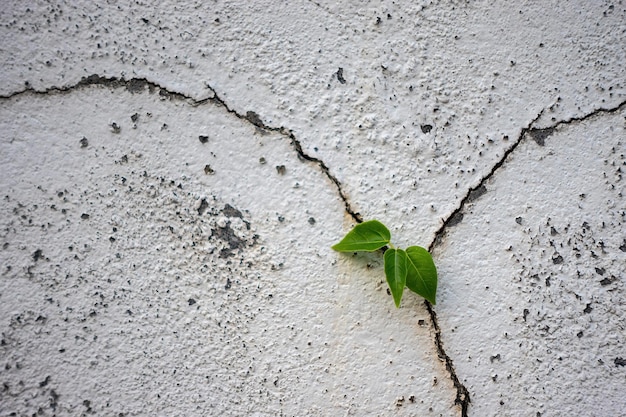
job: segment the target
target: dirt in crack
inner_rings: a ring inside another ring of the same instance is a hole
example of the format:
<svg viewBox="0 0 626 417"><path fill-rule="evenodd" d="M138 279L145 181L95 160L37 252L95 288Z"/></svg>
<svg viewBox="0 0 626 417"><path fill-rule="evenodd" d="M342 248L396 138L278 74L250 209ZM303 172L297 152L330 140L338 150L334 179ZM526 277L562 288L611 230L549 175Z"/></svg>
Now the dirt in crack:
<svg viewBox="0 0 626 417"><path fill-rule="evenodd" d="M304 152L300 143L290 129L282 127L273 127L266 125L258 114L253 111L247 111L245 115L231 108L227 104L210 85L206 85L214 96L199 100L179 92L169 90L157 83L144 78L134 78L126 79L122 77L107 77L94 74L83 78L75 84L61 87L52 86L43 90L37 90L27 83L24 89L15 92L7 95L0 95L0 99L8 99L25 94L43 95L48 94L64 94L80 88L86 88L92 86L103 86L115 89L124 88L133 94L142 93L147 89L151 93L158 91L158 95L170 99L176 99L185 101L194 106L198 106L210 101L222 107L238 118L249 123L262 130L276 132L290 139L290 143L301 160L316 164L327 178L332 182L344 204L345 211L359 224L363 221L361 215L353 209L349 200L339 180L331 173L329 168L321 159L310 156Z"/></svg>
<svg viewBox="0 0 626 417"><path fill-rule="evenodd" d="M487 192L486 184L504 164L510 156L522 142L526 136L530 137L540 146L544 146L547 138L554 134L560 126L583 121L598 115L607 113L614 113L626 106L626 100L614 107L608 108L600 108L582 116L572 118L556 122L550 126L542 128L535 128L533 127L542 116L545 110L543 110L525 127L520 132L515 142L505 151L503 155L493 166L485 176L483 176L478 184L470 188L458 206L448 217L444 219L440 227L436 232L432 241L428 248L429 252L433 250L435 246L442 242L444 236L448 228L453 227L461 223L463 219L465 206L479 198Z"/></svg>
<svg viewBox="0 0 626 417"><path fill-rule="evenodd" d="M456 391L455 404L461 407L461 417L468 417L468 410L471 402L469 390L461 383L456 373L453 362L449 355L446 353L441 336L441 331L438 322L437 315L431 303L426 300L424 302L430 317L435 333L435 344L439 358L444 361L446 369L448 372L452 381Z"/></svg>
<svg viewBox="0 0 626 417"><path fill-rule="evenodd" d="M547 128L533 128L534 124L543 116L543 110L521 131L517 139L510 148L506 150L502 157L481 180L478 185L471 187L456 209L445 219L436 233L428 249L430 253L441 242L448 228L460 224L463 219L465 205L478 199L487 192L485 184L504 164L510 155L521 143L527 134L540 146L545 146L545 140L555 132L560 126L583 121L601 114L618 112L626 106L626 100L614 107L597 109L585 115L557 122ZM425 304L435 331L435 343L439 357L443 360L457 393L454 404L461 406L461 417L467 417L469 405L471 401L469 391L460 381L456 373L452 359L445 352L436 313L431 303L425 300Z"/></svg>

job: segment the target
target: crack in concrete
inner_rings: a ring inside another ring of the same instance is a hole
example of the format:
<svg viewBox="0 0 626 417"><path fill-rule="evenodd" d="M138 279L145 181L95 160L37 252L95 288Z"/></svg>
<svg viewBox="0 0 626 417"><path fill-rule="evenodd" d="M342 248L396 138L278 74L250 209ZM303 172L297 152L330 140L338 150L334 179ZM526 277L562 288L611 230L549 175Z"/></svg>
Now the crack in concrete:
<svg viewBox="0 0 626 417"><path fill-rule="evenodd" d="M468 417L468 410L471 400L469 391L458 378L452 359L450 357L445 351L441 337L441 330L438 321L437 315L430 301L424 300L424 304L428 311L435 333L435 344L437 351L438 357L445 363L445 367L449 374L454 387L456 391L455 404L461 407L461 417Z"/></svg>
<svg viewBox="0 0 626 417"><path fill-rule="evenodd" d="M320 159L312 156L305 153L300 142L295 136L292 131L284 127L272 127L265 124L255 112L249 111L243 115L230 108L222 98L217 93L213 88L209 86L214 95L213 100L223 106L226 110L242 120L246 120L261 129L278 133L289 138L292 146L301 160L317 164L320 169L335 186L340 197L344 204L344 209L352 218L356 223L362 223L363 219L361 215L352 208L347 195L344 191L340 182L330 171L329 167Z"/></svg>
<svg viewBox="0 0 626 417"><path fill-rule="evenodd" d="M448 228L459 224L462 220L464 215L463 211L467 203L471 203L487 192L485 183L493 177L498 170L504 165L508 158L517 148L528 134L539 146L544 146L546 138L552 135L560 126L580 122L605 113L614 113L626 106L626 100L614 107L608 108L598 108L589 113L582 116L574 117L564 120L558 121L547 127L541 128L537 128L533 127L543 115L545 108L540 112L526 127L522 128L515 142L506 150L501 158L495 163L487 174L483 176L477 185L469 188L466 194L457 207L448 217L444 219L442 224L435 233L434 238L428 248L431 253L434 247L441 243Z"/></svg>
<svg viewBox="0 0 626 417"><path fill-rule="evenodd" d="M344 203L344 209L353 219L356 223L362 223L363 219L359 212L353 210L347 196L343 190L339 181L330 171L327 165L323 161L318 158L312 157L304 152L299 141L295 137L291 131L289 131L289 135L293 147L301 158L307 161L317 163L322 171L335 185L340 196Z"/></svg>
<svg viewBox="0 0 626 417"><path fill-rule="evenodd" d="M435 246L441 243L444 235L449 227L455 226L461 222L464 216L463 211L466 204L475 200L486 192L485 184L504 163L511 153L513 153L521 143L524 137L532 128L533 124L537 122L546 110L544 108L534 119L530 121L528 125L522 129L515 142L507 149L502 156L485 176L483 176L477 185L470 187L458 206L443 222L439 228L435 233L434 237L428 248L431 253Z"/></svg>
<svg viewBox="0 0 626 417"><path fill-rule="evenodd" d="M484 184L488 179L492 177L496 170L502 166L508 157L519 145L524 136L541 117L544 111L543 109L526 127L522 129L518 138L505 152L503 156L494 166L487 175L482 178L478 185L470 188L461 202L458 208L453 211L443 222L440 228L436 231L433 239L428 247L428 251L432 253L435 246L441 242L444 234L448 228L458 224L463 220L463 209L467 203L475 200L487 192ZM469 391L459 379L451 357L447 354L444 347L437 315L432 304L428 300L424 300L424 304L427 310L435 332L435 344L438 356L445 363L445 367L449 374L454 387L456 391L456 395L454 403L461 407L461 417L468 417L468 411L471 401L471 397Z"/></svg>
<svg viewBox="0 0 626 417"><path fill-rule="evenodd" d="M561 126L583 121L601 114L614 113L626 106L626 100L615 107L609 108L599 108L585 115L556 122L552 125L544 128L533 128L544 112L545 108L525 127L521 131L516 141L507 149L502 157L481 180L476 186L470 188L456 209L444 220L442 225L436 232L434 237L428 248L430 253L441 241L448 228L462 222L465 205L474 201L487 192L485 184L504 164L508 158L517 148L528 134L540 146L544 146L545 139L551 135ZM460 381L456 373L452 359L447 354L444 348L437 316L432 304L425 299L424 303L427 309L435 331L435 343L439 357L445 362L446 367L457 393L454 404L461 406L461 417L468 417L468 409L471 402L469 391Z"/></svg>
<svg viewBox="0 0 626 417"><path fill-rule="evenodd" d="M210 86L215 96L215 100L221 104L230 112L234 114L241 119L245 119L256 126L263 129L278 132L290 138L292 145L300 157L305 160L316 163L325 174L335 185L341 198L344 202L345 206L345 211L358 223L364 222L360 214L354 211L337 178L331 174L326 164L320 159L307 155L302 149L301 144L290 130L283 128L273 128L268 126L263 123L256 113L250 112L243 116L230 109ZM457 375L452 359L445 351L441 337L441 331L438 321L437 315L431 303L425 300L425 305L428 311L435 333L435 344L437 351L438 357L445 362L445 367L449 374L456 391L455 404L460 406L461 410L461 417L468 417L468 409L471 401L469 390L462 384ZM474 198L477 198L484 193L486 189L478 191L474 190ZM383 247L383 253L387 247ZM541 117L542 111L537 118Z"/></svg>
<svg viewBox="0 0 626 417"><path fill-rule="evenodd" d="M197 100L180 93L170 91L159 85L144 78L132 78L127 80L123 78L100 76L96 74L91 75L83 78L75 84L61 87L52 86L42 90L38 90L31 86L29 82L25 82L25 88L6 95L0 95L0 99L9 99L26 94L44 95L51 94L59 94L68 93L74 90L95 85L109 87L115 89L125 87L129 92L134 93L142 92L147 86L152 92L158 89L161 96L169 97L187 101L195 105L200 104L209 99L201 100Z"/></svg>
<svg viewBox="0 0 626 417"><path fill-rule="evenodd" d="M185 101L194 106L198 106L210 101L223 107L230 113L240 119L248 122L260 129L278 133L290 139L290 143L301 160L317 164L320 169L335 186L340 197L344 203L344 209L356 223L363 223L363 217L352 208L351 204L338 179L331 173L329 168L321 159L311 156L304 152L301 144L290 129L282 127L272 127L265 124L256 112L249 111L244 115L229 107L211 86L207 85L214 96L199 100L178 92L171 91L145 78L134 78L128 79L113 77L104 77L94 74L81 80L73 85L62 87L53 86L44 90L36 90L27 83L25 89L6 95L0 95L0 99L9 99L27 93L42 95L57 93L67 93L79 88L95 85L117 88L124 87L131 93L143 92L147 86L150 91L158 90L161 96ZM626 101L610 109L600 108L586 115L557 122L551 126L544 128L534 128L533 125L541 118L545 109L540 112L527 126L522 129L516 141L505 152L502 157L481 180L476 186L470 188L456 209L445 219L428 247L429 253L441 242L448 228L460 223L463 218L463 210L466 204L475 200L486 193L485 183L502 167L508 158L517 148L528 133L542 147L544 142L559 126L582 121L602 113L611 113L616 112L626 105ZM455 405L459 405L461 409L461 417L468 417L468 409L471 402L469 390L462 384L458 377L452 360L444 348L437 316L432 304L425 299L424 304L429 314L435 333L435 344L439 358L445 362L445 366L456 390Z"/></svg>
<svg viewBox="0 0 626 417"><path fill-rule="evenodd" d="M82 79L76 84L63 87L50 87L44 90L37 90L27 84L24 89L8 95L1 95L0 99L10 99L17 96L30 93L39 95L68 93L75 89L97 85L113 88L125 87L130 93L142 93L147 87L151 93L158 90L160 96L164 96L171 99L183 100L194 106L198 106L210 101L221 106L236 117L252 124L257 128L278 133L290 139L290 143L301 160L317 164L320 169L335 186L341 199L344 203L344 209L356 223L363 223L362 215L354 210L338 179L331 173L329 168L321 159L311 156L304 152L301 144L292 131L283 127L272 127L265 124L256 112L249 111L244 115L231 108L227 104L210 85L206 86L213 92L213 97L197 100L181 93L170 91L154 82L150 81L145 78L134 78L128 79L113 77L104 77L95 74ZM457 391L455 403L461 406L462 417L467 417L467 410L470 400L469 392L458 379L451 359L445 352L441 338L441 332L437 319L436 313L429 302L425 301L435 332L435 343L439 358L445 361L446 368Z"/></svg>
<svg viewBox="0 0 626 417"><path fill-rule="evenodd" d="M227 104L210 85L206 85L214 96L199 100L178 92L172 91L156 83L145 78L134 78L126 79L122 77L107 77L94 74L83 78L75 84L61 87L52 86L43 90L36 90L27 82L24 89L5 95L0 95L0 99L10 99L27 93L39 95L55 94L64 94L80 88L92 86L102 86L115 89L124 87L131 93L142 93L147 87L150 92L158 91L160 96L185 101L193 106L199 106L210 101L221 106L236 117L250 123L260 129L278 133L290 139L290 143L296 152L300 160L317 164L322 172L334 185L344 205L344 209L357 224L363 222L362 216L352 208L347 195L337 177L332 174L328 166L320 159L305 153L300 142L295 136L291 130L283 127L274 127L266 125L256 112L249 111L244 115L231 108Z"/></svg>
<svg viewBox="0 0 626 417"><path fill-rule="evenodd" d="M257 128L278 133L289 138L292 146L301 160L317 164L321 170L335 186L341 199L344 203L344 209L357 224L363 222L362 216L353 209L347 196L343 190L340 182L330 171L327 165L321 159L311 156L304 152L301 144L292 131L283 127L272 127L265 124L256 112L249 111L244 115L229 107L211 86L206 86L213 92L213 97L199 100L177 92L170 91L156 83L143 78L134 78L128 79L113 77L103 77L95 74L82 79L74 85L63 87L54 86L43 90L36 90L27 84L23 90L7 95L0 96L1 99L9 99L24 94L30 93L39 95L68 93L76 89L95 85L116 88L125 87L130 93L141 93L147 88L152 92L158 90L160 96L185 101L194 106L198 106L210 101L221 106L228 112L240 119L250 123ZM467 410L470 400L469 392L458 379L451 359L445 352L441 338L441 332L437 319L436 313L430 303L426 300L425 304L430 316L435 332L435 343L439 358L445 361L446 367L457 392L454 404L461 405L462 417L467 417Z"/></svg>

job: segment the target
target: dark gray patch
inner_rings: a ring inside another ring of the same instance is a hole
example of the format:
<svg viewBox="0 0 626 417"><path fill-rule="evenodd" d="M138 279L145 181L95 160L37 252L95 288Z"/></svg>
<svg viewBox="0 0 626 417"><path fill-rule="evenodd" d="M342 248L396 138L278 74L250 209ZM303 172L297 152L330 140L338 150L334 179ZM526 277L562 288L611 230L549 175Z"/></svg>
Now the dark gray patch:
<svg viewBox="0 0 626 417"><path fill-rule="evenodd" d="M555 252L552 257L552 260L554 264L559 264L563 263L563 257L559 254Z"/></svg>
<svg viewBox="0 0 626 417"><path fill-rule="evenodd" d="M143 92L147 84L146 80L138 79L130 79L126 84L126 90L133 94Z"/></svg>
<svg viewBox="0 0 626 417"><path fill-rule="evenodd" d="M208 142L209 138L207 135L199 135L199 140L202 144L206 144Z"/></svg>
<svg viewBox="0 0 626 417"><path fill-rule="evenodd" d="M533 140L540 146L545 146L545 139L552 135L554 132L556 128L554 127L549 127L551 128L539 129L534 129L529 132Z"/></svg>
<svg viewBox="0 0 626 417"><path fill-rule="evenodd" d="M245 118L251 123L260 128L265 128L265 126L263 122L260 118L258 114L252 111L248 111L246 114Z"/></svg>
<svg viewBox="0 0 626 417"><path fill-rule="evenodd" d="M55 411L58 404L59 394L58 395L54 389L50 390L50 407L51 407L53 411Z"/></svg>
<svg viewBox="0 0 626 417"><path fill-rule="evenodd" d="M588 303L583 311L583 312L587 314L592 313L590 312L594 309L591 307L591 303Z"/></svg>
<svg viewBox="0 0 626 417"><path fill-rule="evenodd" d="M516 223L520 225L522 224L523 218L521 217L516 217L515 220Z"/></svg>
<svg viewBox="0 0 626 417"><path fill-rule="evenodd" d="M626 360L620 357L616 357L614 361L615 365L618 366L626 366Z"/></svg>
<svg viewBox="0 0 626 417"><path fill-rule="evenodd" d="M41 249L37 249L33 254L33 259L35 262L43 258L43 254Z"/></svg>
<svg viewBox="0 0 626 417"><path fill-rule="evenodd" d="M286 171L286 169L285 165L279 165L275 167L277 171L280 175L284 175Z"/></svg>
<svg viewBox="0 0 626 417"><path fill-rule="evenodd" d="M551 228L550 232L551 236L554 236L558 234L558 232L555 228L551 226Z"/></svg>
<svg viewBox="0 0 626 417"><path fill-rule="evenodd" d="M619 248L621 251L626 252L626 239L624 239L623 243Z"/></svg>
<svg viewBox="0 0 626 417"><path fill-rule="evenodd" d="M433 127L433 126L429 124L425 124L420 126L422 132L425 134L430 133Z"/></svg>
<svg viewBox="0 0 626 417"><path fill-rule="evenodd" d="M45 387L50 382L51 378L50 376L46 376L46 377L43 381L39 383L39 387Z"/></svg>
<svg viewBox="0 0 626 417"><path fill-rule="evenodd" d="M210 175L211 175L215 174L215 170L208 164L206 166L205 164L204 170L205 174Z"/></svg>
<svg viewBox="0 0 626 417"><path fill-rule="evenodd" d="M229 222L223 227L218 227L212 230L212 237L215 237L227 243L231 250L239 249L243 247L245 243L243 240L238 237L230 226Z"/></svg>
<svg viewBox="0 0 626 417"><path fill-rule="evenodd" d="M131 115L131 120L133 123L137 122L139 118L139 114L137 113L133 113L135 114Z"/></svg>
<svg viewBox="0 0 626 417"><path fill-rule="evenodd" d="M84 214L81 214L81 219L85 220L89 219L90 215L86 213L82 213Z"/></svg>
<svg viewBox="0 0 626 417"><path fill-rule="evenodd" d="M166 90L164 89L160 89L159 92L159 96L169 99L170 99L174 96Z"/></svg>
<svg viewBox="0 0 626 417"><path fill-rule="evenodd" d="M607 271L603 268L601 268L595 267L595 272L600 275L602 276Z"/></svg>
<svg viewBox="0 0 626 417"><path fill-rule="evenodd" d="M88 145L88 141L86 137L84 137L79 141L81 148L86 148Z"/></svg>
<svg viewBox="0 0 626 417"><path fill-rule="evenodd" d="M472 202L476 200L487 192L487 190L485 186L481 184L479 187L471 191L468 196L467 200L468 202Z"/></svg>
<svg viewBox="0 0 626 417"><path fill-rule="evenodd" d="M346 82L346 81L343 76L343 68L341 67L339 67L337 72L336 75L338 80L341 84L345 84Z"/></svg>
<svg viewBox="0 0 626 417"><path fill-rule="evenodd" d="M234 256L234 254L231 249L227 248L222 248L224 249L221 249L219 254L219 258L224 259L228 258L229 257Z"/></svg>
<svg viewBox="0 0 626 417"><path fill-rule="evenodd" d="M222 211L225 216L230 217L234 217L238 218L243 219L243 215L242 214L239 210L228 204L227 203Z"/></svg>
<svg viewBox="0 0 626 417"><path fill-rule="evenodd" d="M112 122L110 125L111 129L113 133L118 134L121 132L121 128L116 122Z"/></svg>
<svg viewBox="0 0 626 417"><path fill-rule="evenodd" d="M108 85L113 88L117 88L122 85L122 82L116 79L109 79L105 77L102 77L96 74L92 74L92 75L82 78L78 85Z"/></svg>
<svg viewBox="0 0 626 417"><path fill-rule="evenodd" d="M463 213L459 211L450 218L448 222L448 227L452 227L457 225L461 223L463 219L464 215Z"/></svg>
<svg viewBox="0 0 626 417"><path fill-rule="evenodd" d="M311 216L308 220L308 223L312 225L314 225L316 222L316 220L312 217Z"/></svg>
<svg viewBox="0 0 626 417"><path fill-rule="evenodd" d="M209 206L208 202L203 198L201 201L199 208L197 209L199 215L203 215L206 211Z"/></svg>
<svg viewBox="0 0 626 417"><path fill-rule="evenodd" d="M196 304L196 300L192 298L189 298L188 301L189 306L191 306L195 304Z"/></svg>
<svg viewBox="0 0 626 417"><path fill-rule="evenodd" d="M232 284L231 280L229 279L231 278L227 278L226 284L225 285L225 289L227 290L231 288Z"/></svg>
<svg viewBox="0 0 626 417"><path fill-rule="evenodd" d="M523 320L526 322L528 314L529 314L529 310L528 309L524 309L523 312Z"/></svg>
<svg viewBox="0 0 626 417"><path fill-rule="evenodd" d="M616 282L617 278L613 276L609 277L608 277L601 280L600 283L602 286L606 286L612 284L615 280Z"/></svg>

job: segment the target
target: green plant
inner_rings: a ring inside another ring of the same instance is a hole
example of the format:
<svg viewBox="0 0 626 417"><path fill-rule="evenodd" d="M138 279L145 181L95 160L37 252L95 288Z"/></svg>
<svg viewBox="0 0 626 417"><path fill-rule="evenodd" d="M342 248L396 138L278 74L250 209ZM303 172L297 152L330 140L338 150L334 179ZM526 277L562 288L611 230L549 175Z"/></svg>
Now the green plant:
<svg viewBox="0 0 626 417"><path fill-rule="evenodd" d="M380 249L384 249L384 266L386 278L396 306L399 308L405 286L414 292L423 297L431 303L436 305L437 271L430 253L424 248L417 246L410 246L405 250L394 247L391 243L391 233L382 223L376 220L372 220L358 224L338 243L332 246L333 250L340 252L356 252L361 251L372 252Z"/></svg>

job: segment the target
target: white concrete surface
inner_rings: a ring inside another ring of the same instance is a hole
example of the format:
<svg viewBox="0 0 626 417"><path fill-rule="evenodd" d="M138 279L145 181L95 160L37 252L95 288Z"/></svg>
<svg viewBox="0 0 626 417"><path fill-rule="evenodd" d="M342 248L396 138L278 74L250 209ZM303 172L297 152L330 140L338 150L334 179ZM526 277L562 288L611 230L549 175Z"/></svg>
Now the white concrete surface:
<svg viewBox="0 0 626 417"><path fill-rule="evenodd" d="M623 415L626 409L626 399L623 395L625 374L619 358L624 358L625 327L624 322L624 276L626 261L624 186L622 177L625 164L626 108L613 114L600 114L582 122L558 127L542 146L527 137L500 172L486 184L487 193L466 208L466 220L450 229L445 241L436 251L441 275L449 278L441 288L440 312L441 327L450 330L445 341L459 374L463 376L473 397L472 415L530 415L530 411L543 415Z"/></svg>
<svg viewBox="0 0 626 417"><path fill-rule="evenodd" d="M626 97L626 5L621 1L525 3L443 1L271 2L5 2L0 13L0 133L1 244L0 257L0 415L210 415L603 416L626 415L625 301L626 251L624 186ZM430 246L439 269L439 303L430 309L416 296L408 295L398 311L386 291L380 254L340 256L329 249L355 222L346 209L387 223L397 244Z"/></svg>

